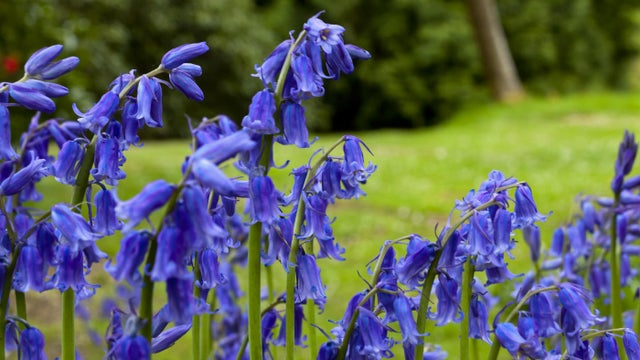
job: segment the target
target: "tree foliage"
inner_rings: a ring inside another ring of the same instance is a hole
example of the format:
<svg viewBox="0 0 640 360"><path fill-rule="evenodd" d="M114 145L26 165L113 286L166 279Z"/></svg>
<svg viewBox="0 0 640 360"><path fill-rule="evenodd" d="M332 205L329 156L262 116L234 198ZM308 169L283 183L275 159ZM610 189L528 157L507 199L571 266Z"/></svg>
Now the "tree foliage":
<svg viewBox="0 0 640 360"><path fill-rule="evenodd" d="M8 14L0 24L0 61L9 56L19 59L20 67L32 51L59 42L65 45L64 54L79 56L83 61L76 71L62 80L72 88L73 97L60 103L61 116L73 117L70 103L75 102L82 111L88 109L104 90L101 86L126 69L125 64L135 64L142 73L156 66L157 54L181 43L207 41L212 50L203 61L204 76L200 83L207 97L202 104L189 106L178 96L167 95L168 108L177 110L165 114L166 128L157 136L179 136L186 115L196 118L224 113L239 121L247 112L246 103L260 86L259 81L248 74L291 28L321 10L326 10L325 20L347 26L346 40L369 50L374 61L359 63L359 72L344 81L326 84L330 88L322 103L308 110L309 122L318 129L342 130L387 127L412 127L436 123L467 104L491 99L463 3L443 0L409 1L358 0L337 2L314 0L194 0L183 2L152 0L142 3L123 0L5 0L0 3L0 13ZM624 87L629 63L637 55L636 27L640 0L551 0L545 1L497 0L501 17L520 76L529 92L547 94L597 87ZM7 73L0 69L3 81L21 75Z"/></svg>

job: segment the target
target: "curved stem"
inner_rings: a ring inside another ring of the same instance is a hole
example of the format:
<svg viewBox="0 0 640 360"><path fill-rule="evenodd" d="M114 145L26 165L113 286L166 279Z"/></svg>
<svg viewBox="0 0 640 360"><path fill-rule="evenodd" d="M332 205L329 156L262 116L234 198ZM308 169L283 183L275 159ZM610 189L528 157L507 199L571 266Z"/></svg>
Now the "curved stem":
<svg viewBox="0 0 640 360"><path fill-rule="evenodd" d="M200 360L201 354L201 340L200 336L201 316L200 314L195 314L192 318L192 350L193 360ZM199 252L195 252L193 259L193 271L196 283L201 279L198 257ZM200 299L201 290L195 283L193 290L196 301Z"/></svg>
<svg viewBox="0 0 640 360"><path fill-rule="evenodd" d="M527 292L514 308L507 316L502 322L510 322L511 320L528 301L531 297L537 294L548 291L557 291L559 287L555 286L548 286ZM490 360L497 360L501 347L500 343L494 333L492 344L489 355L487 359Z"/></svg>
<svg viewBox="0 0 640 360"><path fill-rule="evenodd" d="M460 325L460 360L469 360L469 336L470 314L470 306L472 295L472 284L475 270L473 263L473 259L470 255L465 262L464 266L462 282L461 307L463 312L463 318Z"/></svg>
<svg viewBox="0 0 640 360"><path fill-rule="evenodd" d="M354 311L344 335L343 341L339 349L338 353L336 357L337 360L344 360L347 352L350 338L355 328L355 324L357 320L359 312L360 307L364 305L369 299L377 293L379 288L374 286L360 302Z"/></svg>

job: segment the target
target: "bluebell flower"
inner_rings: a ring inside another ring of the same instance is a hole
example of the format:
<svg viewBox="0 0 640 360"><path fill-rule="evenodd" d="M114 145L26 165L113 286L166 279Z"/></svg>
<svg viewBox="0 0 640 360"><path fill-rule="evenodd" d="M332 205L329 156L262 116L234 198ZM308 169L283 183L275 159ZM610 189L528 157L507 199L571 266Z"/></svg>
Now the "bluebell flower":
<svg viewBox="0 0 640 360"><path fill-rule="evenodd" d="M73 251L79 251L91 245L92 243L101 238L101 235L94 232L91 227L81 215L72 211L65 204L56 204L51 209L51 216L52 222L58 233L60 241L69 245Z"/></svg>
<svg viewBox="0 0 640 360"><path fill-rule="evenodd" d="M336 360L337 358L340 346L337 342L333 341L329 341L322 344L318 352L318 356L317 356L316 360Z"/></svg>
<svg viewBox="0 0 640 360"><path fill-rule="evenodd" d="M15 195L27 188L42 177L48 175L49 170L45 159L33 159L29 164L18 171L11 174L0 182L0 195L5 196Z"/></svg>
<svg viewBox="0 0 640 360"><path fill-rule="evenodd" d="M389 358L393 356L391 349L394 341L387 337L387 328L373 312L360 306L357 322L357 327L356 331L359 336L353 336L350 346L350 352L355 352L368 358L378 359L382 357Z"/></svg>
<svg viewBox="0 0 640 360"><path fill-rule="evenodd" d="M435 292L438 299L437 306L437 310L436 314L430 313L430 318L437 320L436 326L441 326L451 322L458 322L462 320L463 314L460 308L460 299L461 293L458 282L454 278L450 278L442 274L439 274Z"/></svg>
<svg viewBox="0 0 640 360"><path fill-rule="evenodd" d="M139 224L142 220L147 218L151 213L164 205L172 195L176 187L162 179L151 182L144 187L141 192L129 200L119 202L116 208L116 214L119 218L128 219L128 223L123 227L122 232L126 233Z"/></svg>
<svg viewBox="0 0 640 360"><path fill-rule="evenodd" d="M340 73L349 74L353 72L354 68L353 61L344 43L340 42L332 46L330 53L325 53L326 64L329 75L329 77L335 80L339 79Z"/></svg>
<svg viewBox="0 0 640 360"><path fill-rule="evenodd" d="M156 336L152 337L151 352L154 353L158 353L174 345L176 341L186 334L191 328L191 323L185 323L187 324L177 325L169 329L162 332Z"/></svg>
<svg viewBox="0 0 640 360"><path fill-rule="evenodd" d="M369 176L376 170L376 166L370 163L365 168L364 159L361 146L371 153L371 152L362 140L354 136L346 135L344 138L343 152L344 150L343 175L342 181L354 185L358 183L365 183Z"/></svg>
<svg viewBox="0 0 640 360"><path fill-rule="evenodd" d="M400 282L406 285L411 289L418 287L421 281L423 281L426 276L426 270L434 259L438 248L437 245L431 242L422 240L418 235L412 235L409 242L407 249L406 257L400 259L396 265L396 271Z"/></svg>
<svg viewBox="0 0 640 360"><path fill-rule="evenodd" d="M52 113L56 108L55 103L47 96L41 92L21 84L9 84L9 95L20 105L28 109L38 111L45 113Z"/></svg>
<svg viewBox="0 0 640 360"><path fill-rule="evenodd" d="M205 42L201 42L197 43L193 43L181 45L170 50L162 56L161 64L164 69L170 70L174 69L196 57L197 57L207 52L209 48Z"/></svg>
<svg viewBox="0 0 640 360"><path fill-rule="evenodd" d="M314 71L311 59L302 52L296 52L292 57L291 66L296 82L295 88L291 89L291 93L295 99L302 100L314 97L320 97L324 95L324 90L322 78Z"/></svg>
<svg viewBox="0 0 640 360"><path fill-rule="evenodd" d="M219 164L235 156L240 152L247 151L253 148L256 144L251 138L249 134L245 131L239 131L214 141L203 145L196 150L190 158L190 162L192 163L202 159L208 160L215 164Z"/></svg>
<svg viewBox="0 0 640 360"><path fill-rule="evenodd" d="M19 84L23 87L34 90L50 98L55 98L64 96L69 93L69 89L59 84L32 79L29 79Z"/></svg>
<svg viewBox="0 0 640 360"><path fill-rule="evenodd" d="M526 341L519 347L522 354L531 358L539 359L545 358L547 354L543 344L539 341L538 331L539 331L533 318L521 314L518 320L518 331Z"/></svg>
<svg viewBox="0 0 640 360"><path fill-rule="evenodd" d="M584 223L582 219L578 219L573 226L568 226L566 236L569 241L571 252L573 254L576 256L588 256L591 252L591 244L587 240L586 228Z"/></svg>
<svg viewBox="0 0 640 360"><path fill-rule="evenodd" d="M515 210L516 218L515 222L516 226L520 228L526 226L534 224L532 223L546 220L546 216L539 213L530 188L526 183L517 186L515 193Z"/></svg>
<svg viewBox="0 0 640 360"><path fill-rule="evenodd" d="M487 255L492 254L494 247L491 225L488 211L483 211L479 212L475 211L471 219L468 227L467 240L468 244L466 254L471 255Z"/></svg>
<svg viewBox="0 0 640 360"><path fill-rule="evenodd" d="M499 323L495 329L495 334L500 343L504 348L508 350L511 355L515 358L517 357L521 345L527 341L520 335L516 326L510 323Z"/></svg>
<svg viewBox="0 0 640 360"><path fill-rule="evenodd" d="M51 223L46 222L38 225L35 244L39 252L42 257L44 262L47 267L54 264L55 260L55 248L57 244L57 239L55 235L55 229Z"/></svg>
<svg viewBox="0 0 640 360"><path fill-rule="evenodd" d="M16 267L13 279L13 288L17 291L26 292L30 290L39 291L45 290L45 279L47 275L47 267L42 258L37 248L31 245L26 245L21 248Z"/></svg>
<svg viewBox="0 0 640 360"><path fill-rule="evenodd" d="M274 114L276 110L276 106L273 93L266 89L258 92L253 96L249 109L249 114L242 119L242 126L256 133L263 134L275 134L280 131L275 124Z"/></svg>
<svg viewBox="0 0 640 360"><path fill-rule="evenodd" d="M175 277L171 277L166 280L166 288L168 300L169 317L177 324L182 324L190 322L192 317L198 312L196 300L193 296L193 277L190 272L189 275L181 278Z"/></svg>
<svg viewBox="0 0 640 360"><path fill-rule="evenodd" d="M625 329L623 337L622 336L623 343L628 360L640 360L640 346L638 342L638 337L633 331L629 329Z"/></svg>
<svg viewBox="0 0 640 360"><path fill-rule="evenodd" d="M194 186L185 186L182 193L182 200L174 210L176 223L186 233L192 232L194 235L190 242L193 249L198 250L208 247L214 247L215 250L226 252L226 243L215 242L215 238L222 238L226 239L228 235L224 228L215 223L213 218L207 210L207 195L200 187Z"/></svg>
<svg viewBox="0 0 640 360"><path fill-rule="evenodd" d="M120 101L118 94L110 91L103 95L99 101L90 109L84 113L80 112L75 103L73 106L74 113L79 116L78 122L86 129L88 129L95 134L98 134L103 127L108 123L117 109Z"/></svg>
<svg viewBox="0 0 640 360"><path fill-rule="evenodd" d="M192 162L191 171L196 178L202 185L223 195L230 195L234 193L235 189L235 184L218 166L207 160L203 159Z"/></svg>
<svg viewBox="0 0 640 360"><path fill-rule="evenodd" d="M38 50L31 55L24 65L24 69L26 74L32 76L37 75L59 55L63 51L63 46L59 44L55 44Z"/></svg>
<svg viewBox="0 0 640 360"><path fill-rule="evenodd" d="M320 276L320 270L313 255L298 254L297 265L295 269L297 282L295 292L297 304L307 299L313 299L316 304L323 306L326 300L325 287Z"/></svg>
<svg viewBox="0 0 640 360"><path fill-rule="evenodd" d="M224 276L220 273L218 255L211 249L203 249L198 256L198 264L200 272L200 280L195 281L197 286L203 289L209 289L214 288L220 284L224 283L226 280Z"/></svg>
<svg viewBox="0 0 640 360"><path fill-rule="evenodd" d="M125 172L120 167L124 164L125 159L120 148L120 145L117 139L105 135L99 136L96 144L94 162L95 167L90 170L91 174L98 182L103 180L110 185L117 185L118 180L124 179L126 176Z"/></svg>
<svg viewBox="0 0 640 360"><path fill-rule="evenodd" d="M12 146L11 139L10 119L10 115L9 111L6 106L0 104L0 160L13 160L18 156Z"/></svg>
<svg viewBox="0 0 640 360"><path fill-rule="evenodd" d="M85 151L83 146L77 141L73 140L66 141L58 153L58 158L53 167L54 171L53 175L55 176L56 180L64 184L73 185L75 184L75 179L83 160Z"/></svg>
<svg viewBox="0 0 640 360"><path fill-rule="evenodd" d="M147 231L134 231L125 235L121 240L119 250L116 256L116 264L112 264L110 260L105 263L105 269L115 280L120 282L124 279L133 286L140 286L142 278L139 268L144 261L149 244L149 240L152 234Z"/></svg>
<svg viewBox="0 0 640 360"><path fill-rule="evenodd" d="M178 276L185 276L188 272L186 267L187 257L192 249L188 243L189 239L185 239L183 232L179 228L174 225L165 225L158 236L156 257L154 266L149 275L153 281L166 281L168 278Z"/></svg>
<svg viewBox="0 0 640 360"><path fill-rule="evenodd" d="M274 309L270 309L263 314L261 321L262 346L263 352L263 358L268 358L267 355L269 352L269 343L272 342L273 336L273 331L277 324L279 316L278 312Z"/></svg>
<svg viewBox="0 0 640 360"><path fill-rule="evenodd" d="M309 170L309 165L304 165L299 167L292 170L291 174L294 178L294 183L291 190L291 193L283 198L281 201L283 206L287 206L293 203L297 203L299 200L304 188Z"/></svg>
<svg viewBox="0 0 640 360"><path fill-rule="evenodd" d="M334 239L332 232L329 232L331 222L326 213L328 205L328 201L324 198L318 195L304 196L305 204L306 204L305 211L305 223L303 232L298 236L302 239L307 239L313 236L317 238L320 241L330 241Z"/></svg>
<svg viewBox="0 0 640 360"><path fill-rule="evenodd" d="M582 214L583 212L582 218L585 224L586 229L590 232L593 233L595 229L596 225L600 225L598 215L592 202L584 199L581 203Z"/></svg>
<svg viewBox="0 0 640 360"><path fill-rule="evenodd" d="M143 74L137 88L137 112L135 116L139 119L144 120L145 124L150 127L163 127L162 112L162 90L158 81L155 77L150 79L145 75Z"/></svg>
<svg viewBox="0 0 640 360"><path fill-rule="evenodd" d="M193 64L186 63L176 68L169 73L169 79L172 85L176 87L180 91L188 98L192 100L199 101L204 100L204 94L193 78L202 75L201 66Z"/></svg>
<svg viewBox="0 0 640 360"><path fill-rule="evenodd" d="M551 295L547 292L543 292L532 296L529 301L529 309L533 320L538 330L538 334L540 337L547 338L562 332L556 320L557 311L554 307Z"/></svg>
<svg viewBox="0 0 640 360"><path fill-rule="evenodd" d="M270 177L266 176L252 176L250 180L249 195L250 193L250 214L253 222L261 222L270 224L282 214L278 206L278 193Z"/></svg>
<svg viewBox="0 0 640 360"><path fill-rule="evenodd" d="M131 98L126 101L121 113L121 120L123 131L123 136L125 144L129 144L138 145L141 143L140 138L138 135L138 131L143 127L144 121L136 117L138 110L137 101Z"/></svg>
<svg viewBox="0 0 640 360"><path fill-rule="evenodd" d="M601 354L598 358L605 359L620 359L617 343L615 337L608 333L604 333L606 334L602 337L601 350Z"/></svg>
<svg viewBox="0 0 640 360"><path fill-rule="evenodd" d="M292 40L288 39L280 43L265 60L261 66L256 65L256 76L258 76L266 86L274 86L278 76L281 70L289 50L292 44Z"/></svg>
<svg viewBox="0 0 640 360"><path fill-rule="evenodd" d="M410 343L414 345L422 342L422 337L427 334L420 334L417 329L412 310L413 308L410 301L403 294L399 294L396 298L393 303L394 312L401 330L403 343Z"/></svg>
<svg viewBox="0 0 640 360"><path fill-rule="evenodd" d="M52 80L57 78L71 71L76 68L79 63L79 57L71 56L49 64L42 69L36 77L43 80Z"/></svg>
<svg viewBox="0 0 640 360"><path fill-rule="evenodd" d="M85 279L84 263L82 252L75 251L69 246L64 244L57 247L57 252L56 271L52 279L54 287L63 292L70 288L76 293L79 299L85 298L94 294L98 285L89 284Z"/></svg>
<svg viewBox="0 0 640 360"><path fill-rule="evenodd" d="M335 197L341 198L343 195L343 190L341 189L342 173L342 167L340 162L335 161L331 158L328 158L319 170L320 180L319 184L321 188L318 192L323 197L333 203Z"/></svg>
<svg viewBox="0 0 640 360"><path fill-rule="evenodd" d="M357 46L352 44L345 44L345 47L352 59L365 60L370 59L371 55L368 51Z"/></svg>
<svg viewBox="0 0 640 360"><path fill-rule="evenodd" d="M512 215L509 211L499 207L494 213L492 222L493 232L494 253L501 254L510 251L515 245L512 236L511 227L512 229Z"/></svg>
<svg viewBox="0 0 640 360"><path fill-rule="evenodd" d="M473 294L467 316L469 318L462 321L469 321L469 337L479 339L491 344L488 321L488 311L486 306L483 301L480 300L477 294Z"/></svg>
<svg viewBox="0 0 640 360"><path fill-rule="evenodd" d="M23 360L46 360L47 358L46 354L44 350L45 345L45 341L44 336L41 331L34 327L28 327L20 333L20 349L19 347L20 358Z"/></svg>
<svg viewBox="0 0 640 360"><path fill-rule="evenodd" d="M122 223L117 220L115 209L117 202L112 192L106 189L102 189L97 192L94 198L94 202L96 209L96 216L93 220L94 228L97 233L107 235L111 235L113 234L122 227Z"/></svg>
<svg viewBox="0 0 640 360"><path fill-rule="evenodd" d="M563 307L575 322L577 329L585 329L595 324L598 317L591 312L587 303L591 301L591 300L584 288L568 283L563 283L559 285L558 297Z"/></svg>
<svg viewBox="0 0 640 360"><path fill-rule="evenodd" d="M148 342L144 336L132 334L134 335L125 335L118 340L114 345L113 354L116 360L142 360L151 358L151 350Z"/></svg>
<svg viewBox="0 0 640 360"><path fill-rule="evenodd" d="M331 53L334 46L343 42L342 35L345 30L343 26L332 24L328 24L319 18L321 12L312 17L304 24L303 28L307 33L310 40L319 47L327 54Z"/></svg>
<svg viewBox="0 0 640 360"><path fill-rule="evenodd" d="M625 130L624 136L622 142L620 143L617 157L615 165L615 174L611 184L611 188L614 193L620 193L623 185L624 177L629 174L633 166L639 145L635 142L634 135L627 130Z"/></svg>
<svg viewBox="0 0 640 360"><path fill-rule="evenodd" d="M564 244L565 234L563 228L556 228L552 236L551 245L549 249L549 253L550 255L558 257L562 255L564 251Z"/></svg>
<svg viewBox="0 0 640 360"><path fill-rule="evenodd" d="M281 217L272 223L268 230L269 235L268 236L269 242L268 251L263 260L266 266L273 264L276 260L280 260L284 267L288 270L288 261L290 248L293 235L293 226L292 219L285 217Z"/></svg>
<svg viewBox="0 0 640 360"><path fill-rule="evenodd" d="M279 136L277 139L278 142L285 145L295 144L298 148L306 148L310 147L308 130L306 125L305 110L303 106L296 102L290 101L284 101L281 106L281 113L284 136Z"/></svg>

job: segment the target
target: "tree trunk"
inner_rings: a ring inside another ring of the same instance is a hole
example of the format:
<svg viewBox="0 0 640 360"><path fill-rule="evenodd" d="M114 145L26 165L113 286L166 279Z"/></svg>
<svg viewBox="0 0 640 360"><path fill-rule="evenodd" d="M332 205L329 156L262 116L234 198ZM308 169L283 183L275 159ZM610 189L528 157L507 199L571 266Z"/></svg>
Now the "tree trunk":
<svg viewBox="0 0 640 360"><path fill-rule="evenodd" d="M512 57L509 48L499 16L495 0L466 0L467 8L470 20L482 60L486 75L490 84L494 98L500 101L506 101L515 100L524 96L524 91L520 80Z"/></svg>

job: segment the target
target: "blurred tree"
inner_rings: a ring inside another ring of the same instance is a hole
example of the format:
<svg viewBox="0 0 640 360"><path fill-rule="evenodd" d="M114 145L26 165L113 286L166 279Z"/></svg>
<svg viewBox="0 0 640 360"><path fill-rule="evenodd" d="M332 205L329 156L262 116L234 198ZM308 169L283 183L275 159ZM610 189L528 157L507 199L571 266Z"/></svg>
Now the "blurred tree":
<svg viewBox="0 0 640 360"><path fill-rule="evenodd" d="M386 127L413 127L437 123L465 105L490 99L478 49L475 45L464 2L443 0L355 0L328 2L320 0L193 0L186 1L154 0L139 2L124 0L3 0L0 4L0 14L4 15L0 24L0 81L14 81L21 75L20 69L31 52L57 42L65 45L63 56L75 55L81 58L80 68L60 80L72 90L69 99L61 99L57 115L72 118L71 103L75 102L82 111L89 108L117 75L133 67L142 72L156 66L165 50L186 42L207 41L212 51L195 62L203 66L203 75L198 81L205 93L205 102L195 103L174 92L166 92L165 128L151 130L145 136L185 136L189 131L185 123L185 114L195 118L225 113L239 122L245 114L252 94L262 86L250 73L292 29L298 31L305 20L320 10L326 10L322 17L326 22L343 24L347 30L344 40L370 50L374 59L356 64L358 71L339 82L327 82L327 97L310 103L308 122L319 129L349 130ZM519 75L529 92L546 94L609 86L624 87L629 63L637 55L638 11L640 0L496 0L504 29ZM12 117L29 116L12 108ZM27 118L12 123L26 128Z"/></svg>
<svg viewBox="0 0 640 360"><path fill-rule="evenodd" d="M524 91L505 36L503 27L498 12L496 4L494 0L466 0L467 9L469 14L470 21L480 53L485 72L492 90L493 96L497 99L503 101L517 99L523 96Z"/></svg>

